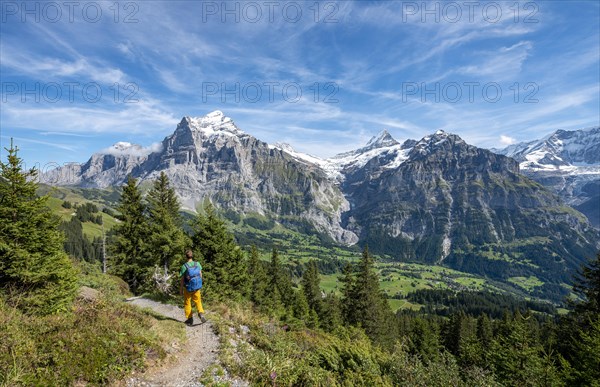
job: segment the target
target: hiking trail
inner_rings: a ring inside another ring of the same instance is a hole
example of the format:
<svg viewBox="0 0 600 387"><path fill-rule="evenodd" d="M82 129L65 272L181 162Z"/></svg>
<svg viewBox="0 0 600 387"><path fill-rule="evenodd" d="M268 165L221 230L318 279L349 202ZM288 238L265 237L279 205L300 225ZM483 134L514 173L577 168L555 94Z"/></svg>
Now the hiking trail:
<svg viewBox="0 0 600 387"><path fill-rule="evenodd" d="M157 387L161 386L176 387L197 387L204 386L198 380L205 369L218 362L219 337L214 333L211 321L202 324L195 313L193 326L186 326L187 342L184 349L173 355L171 360L159 367L151 369L144 373L133 375L124 380L126 387ZM129 298L127 302L142 308L148 308L157 313L168 318L184 323L184 310L180 307L161 303L143 298ZM246 382L231 378L226 375L220 382L228 382L233 386L248 386Z"/></svg>

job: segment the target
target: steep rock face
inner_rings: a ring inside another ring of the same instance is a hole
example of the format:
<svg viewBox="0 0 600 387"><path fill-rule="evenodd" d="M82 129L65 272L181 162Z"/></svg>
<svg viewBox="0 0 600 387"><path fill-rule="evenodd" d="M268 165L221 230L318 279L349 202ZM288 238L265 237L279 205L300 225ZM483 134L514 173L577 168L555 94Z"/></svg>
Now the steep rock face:
<svg viewBox="0 0 600 387"><path fill-rule="evenodd" d="M522 173L553 191L563 198L565 202L584 213L595 227L600 227L600 127L572 131L558 130L542 139L513 145L494 152L512 157L519 162Z"/></svg>
<svg viewBox="0 0 600 387"><path fill-rule="evenodd" d="M341 243L348 244L357 243L356 235L340 227L341 213L349 207L337 185L327 179L323 171L311 164L299 162L287 153L269 145L241 131L230 118L218 111L201 118L184 117L173 134L164 139L159 150L148 154L137 148L138 152L114 152L95 155L81 167L73 181L60 181L56 183L101 188L123 184L129 174L144 182L156 179L161 172L165 172L178 194L184 207L194 209L208 199L222 209L244 214L257 214L273 218L289 226L306 229L307 225Z"/></svg>
<svg viewBox="0 0 600 387"><path fill-rule="evenodd" d="M408 153L405 161L396 168L386 169L378 158L373 158L344 181L342 188L351 204L351 210L343 215L343 226L354 232L375 251L386 253L393 259L420 260L431 263L444 261L452 266L470 271L505 279L517 272L526 272L539 277L568 280L568 270L576 269L582 257L594 252L597 235L580 213L562 205L561 200L539 184L519 174L519 165L515 160L467 144L457 136L440 131L417 142ZM523 252L522 246L530 246Z"/></svg>
<svg viewBox="0 0 600 387"><path fill-rule="evenodd" d="M146 160L147 156L153 150L143 148L136 144L132 144L125 142L118 142L112 146L97 153L93 154L87 162L83 164L78 164L72 163L47 172L42 177L42 182L49 184L79 186L89 188L104 188L119 184L126 179L129 174L137 167Z"/></svg>
<svg viewBox="0 0 600 387"><path fill-rule="evenodd" d="M145 161L149 152L138 145L121 142L114 145L103 153L99 153L95 154L82 166L81 181L80 185L86 187L100 187L104 188L113 185L117 181L121 182L125 180L139 164Z"/></svg>

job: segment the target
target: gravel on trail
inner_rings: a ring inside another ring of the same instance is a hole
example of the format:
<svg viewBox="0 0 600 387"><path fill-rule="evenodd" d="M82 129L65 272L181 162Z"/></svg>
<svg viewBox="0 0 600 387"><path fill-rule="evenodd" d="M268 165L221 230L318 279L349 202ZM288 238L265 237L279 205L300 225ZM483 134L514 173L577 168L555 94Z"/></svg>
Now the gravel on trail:
<svg viewBox="0 0 600 387"><path fill-rule="evenodd" d="M205 369L218 362L219 337L214 333L211 322L202 323L195 313L193 326L186 326L187 342L185 349L174 355L172 361L165 364L159 368L150 370L145 373L129 377L124 381L127 387L156 387L160 386L179 387L198 387L203 386L198 380ZM135 297L126 301L131 304L143 308L148 308L159 314L171 319L184 323L184 312L181 307L165 304L147 299ZM245 382L235 379L226 378L231 386L247 386Z"/></svg>

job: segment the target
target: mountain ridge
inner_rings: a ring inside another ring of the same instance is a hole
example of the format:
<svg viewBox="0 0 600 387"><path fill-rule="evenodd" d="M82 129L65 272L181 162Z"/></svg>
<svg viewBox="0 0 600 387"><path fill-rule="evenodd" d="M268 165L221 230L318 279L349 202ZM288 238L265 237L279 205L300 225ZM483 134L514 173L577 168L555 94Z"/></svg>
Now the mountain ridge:
<svg viewBox="0 0 600 387"><path fill-rule="evenodd" d="M559 129L540 139L511 145L503 149L494 149L496 153L502 154L515 158L520 164L521 172L527 176L545 186L558 195L568 204L584 213L595 227L600 228L600 126L570 131Z"/></svg>
<svg viewBox="0 0 600 387"><path fill-rule="evenodd" d="M84 164L73 167L75 186L104 187L123 184L129 173L143 182L154 180L162 171L167 174L184 207L192 210L208 200L224 211L270 219L304 233L324 235L336 243L369 245L372 250L393 260L448 264L452 267L502 280L518 274L538 277L551 285L542 291L563 294L559 283L571 281L568 277L597 248L600 238L585 216L565 205L561 198L521 173L519 162L513 158L471 145L455 134L437 131L419 140L396 141L387 131L382 131L365 146L325 160L296 151L287 144L268 144L240 130L233 121L221 112L215 112L203 117L184 117L173 133L165 138L156 150L147 154L95 154ZM66 185L58 170L53 172L60 185Z"/></svg>

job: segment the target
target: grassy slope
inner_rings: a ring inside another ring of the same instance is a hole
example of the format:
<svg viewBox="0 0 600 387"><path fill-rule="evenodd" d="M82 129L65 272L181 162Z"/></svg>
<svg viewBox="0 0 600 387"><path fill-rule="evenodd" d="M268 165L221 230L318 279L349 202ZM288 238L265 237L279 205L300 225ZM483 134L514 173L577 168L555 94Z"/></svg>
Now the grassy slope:
<svg viewBox="0 0 600 387"><path fill-rule="evenodd" d="M24 315L16 308L6 304L0 296L0 386L37 385L41 386L62 385L106 385L114 383L133 371L140 371L165 357L175 347L181 347L185 341L185 330L182 324L154 316L150 313L122 302L127 292L123 281L115 277L103 274L93 265L82 262L77 265L81 271L80 284L96 289L100 292L95 299L76 299L72 311L50 316Z"/></svg>
<svg viewBox="0 0 600 387"><path fill-rule="evenodd" d="M60 216L62 220L67 221L75 214L75 209L62 207L63 201L68 201L74 204L79 204L92 203L96 205L100 211L105 207L114 208L115 203L101 196L102 191L98 190L91 191L92 193L99 192L96 198L89 199L84 197L81 193L81 189L74 189L62 187L52 187L42 186L38 192L41 194L49 194L48 207L56 214ZM90 222L82 223L84 234L91 239L102 236L102 225ZM117 219L103 212L99 212L102 215L105 231L109 230L118 223Z"/></svg>

